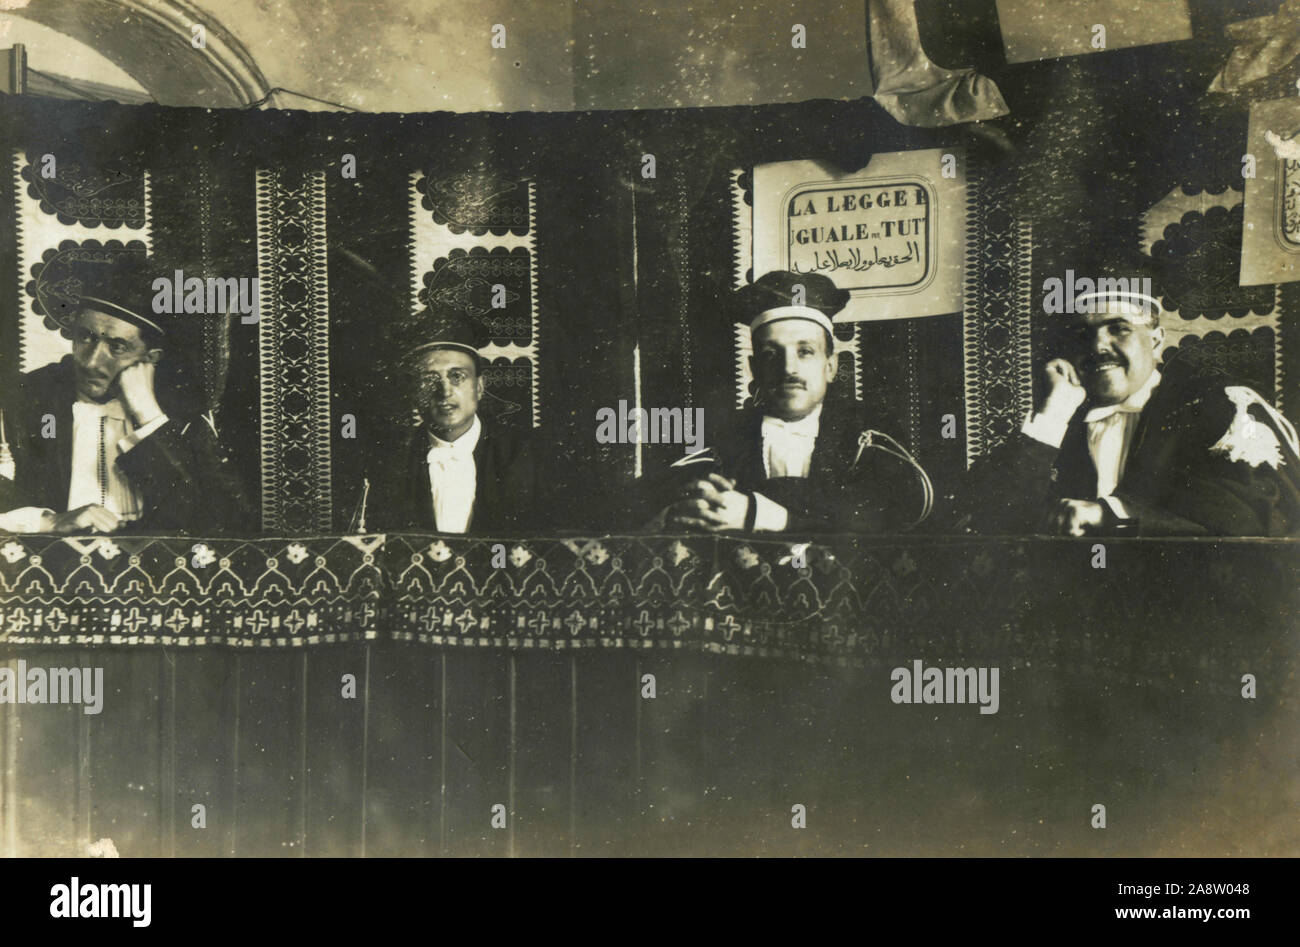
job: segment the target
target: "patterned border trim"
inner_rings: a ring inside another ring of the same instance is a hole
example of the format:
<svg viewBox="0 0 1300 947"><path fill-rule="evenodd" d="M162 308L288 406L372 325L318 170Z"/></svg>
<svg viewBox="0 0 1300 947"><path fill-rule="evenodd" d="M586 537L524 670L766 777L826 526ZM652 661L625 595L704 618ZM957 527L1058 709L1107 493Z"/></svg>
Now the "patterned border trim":
<svg viewBox="0 0 1300 947"><path fill-rule="evenodd" d="M677 183L676 204L676 238L671 243L674 261L679 277L677 281L678 307L678 338L682 362L678 377L682 386L683 404L688 408L694 405L693 386L692 353L695 347L693 326L690 314L691 274L689 241L691 237L690 208L687 198L685 178L680 176Z"/></svg>
<svg viewBox="0 0 1300 947"><path fill-rule="evenodd" d="M968 180L969 195L963 320L965 412L967 465L1014 434L1032 404L1031 294L1032 232L1030 223L1015 216L1004 188L995 189L974 174ZM1005 221L1003 228L993 225Z"/></svg>
<svg viewBox="0 0 1300 947"><path fill-rule="evenodd" d="M325 172L308 173L296 184L288 182L282 172L261 170L256 173L257 247L262 306L259 329L263 511L264 530L330 530L332 523L328 288L326 243Z"/></svg>
<svg viewBox="0 0 1300 947"><path fill-rule="evenodd" d="M733 323L733 330L735 341L734 351L735 365L735 381L736 407L741 410L749 396L749 387L752 380L752 376L749 366L749 359L752 354L752 341L748 327L741 323Z"/></svg>
<svg viewBox="0 0 1300 947"><path fill-rule="evenodd" d="M740 289L746 284L753 257L752 240L752 206L746 199L746 191L741 179L748 173L744 168L731 169L729 176L729 189L732 207L733 260L732 289Z"/></svg>
<svg viewBox="0 0 1300 947"><path fill-rule="evenodd" d="M25 251L26 244L22 210L23 179L21 173L23 158L21 151L16 150L11 153L11 172L15 207L14 222L15 257L17 268L15 287L17 297L14 311L19 321L17 333L17 370L21 372L29 370L26 361L26 342L24 329L28 303L25 289L28 271Z"/></svg>
<svg viewBox="0 0 1300 947"><path fill-rule="evenodd" d="M1132 622L1132 595L1145 595L1146 613L1164 616L1171 627L1212 629L1230 611L1243 629L1277 624L1276 598L1267 590L1296 585L1300 546L1268 544L1128 544L1117 582L1079 588L1077 545L1046 540L871 540L839 535L812 545L744 538L651 535L554 538L473 538L400 533L362 536L202 540L154 537L16 537L0 540L0 646L143 646L291 648L351 641L409 641L449 647L564 651L625 649L765 657L861 668L914 653L915 642L943 628L946 644L972 662L982 654L1010 658L1049 651L1062 661L1092 654L1123 666L1150 664L1141 635L1103 644L1077 633L1053 638L1065 597L1099 626L1122 627ZM1196 591L1210 588L1221 608L1207 610Z"/></svg>
<svg viewBox="0 0 1300 947"><path fill-rule="evenodd" d="M1270 317L1275 332L1274 357L1274 391L1273 404L1278 411L1283 411L1285 373L1284 360L1284 350L1282 339L1281 314L1283 310L1283 298L1280 285L1275 292L1275 305Z"/></svg>
<svg viewBox="0 0 1300 947"><path fill-rule="evenodd" d="M531 311L531 343L527 356L532 365L532 425L537 428L541 423L541 404L540 363L541 343L539 331L538 273L539 269L536 241L537 227L537 201L536 186L533 181L528 181L529 230L528 241L530 253Z"/></svg>
<svg viewBox="0 0 1300 947"><path fill-rule="evenodd" d="M1274 404L1279 411L1284 411L1284 401L1286 393L1287 375L1286 356L1294 357L1296 352L1296 319L1286 314L1300 310L1295 301L1298 294L1295 283L1278 284L1278 304L1279 324L1277 330L1278 341L1276 354L1275 375L1276 380Z"/></svg>
<svg viewBox="0 0 1300 947"><path fill-rule="evenodd" d="M9 644L64 645L128 645L290 647L377 639L383 579L379 558L382 537L307 538L301 541L269 541L70 537L54 540L31 537L22 543L12 540L0 545L0 641Z"/></svg>
<svg viewBox="0 0 1300 947"><path fill-rule="evenodd" d="M919 451L921 415L920 386L918 366L919 352L916 319L909 319L905 321L906 329L906 360L905 369L907 404L908 441L910 449L915 452Z"/></svg>

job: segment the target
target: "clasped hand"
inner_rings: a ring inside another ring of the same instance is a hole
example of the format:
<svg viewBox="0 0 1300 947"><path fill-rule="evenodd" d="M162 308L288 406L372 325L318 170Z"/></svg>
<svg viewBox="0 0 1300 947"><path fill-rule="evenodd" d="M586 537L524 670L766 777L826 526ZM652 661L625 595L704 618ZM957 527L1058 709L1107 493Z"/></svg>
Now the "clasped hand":
<svg viewBox="0 0 1300 947"><path fill-rule="evenodd" d="M666 512L665 520L666 524L714 532L744 529L749 510L750 496L735 490L735 483L716 473L710 473L708 478L695 481L686 486L683 498L670 505Z"/></svg>

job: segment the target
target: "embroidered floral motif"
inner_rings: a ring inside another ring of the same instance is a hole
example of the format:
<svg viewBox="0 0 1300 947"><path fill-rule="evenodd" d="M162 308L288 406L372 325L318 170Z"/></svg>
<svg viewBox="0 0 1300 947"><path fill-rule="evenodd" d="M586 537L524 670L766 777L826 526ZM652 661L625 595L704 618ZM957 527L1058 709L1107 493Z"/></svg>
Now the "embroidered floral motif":
<svg viewBox="0 0 1300 947"><path fill-rule="evenodd" d="M1229 461L1246 463L1255 468L1265 463L1275 469L1285 463L1279 440L1270 426L1256 420L1247 410L1253 405L1260 405L1288 437L1294 451L1296 446L1294 428L1252 389L1240 386L1227 386L1224 392L1237 409L1226 433L1210 448L1211 452L1225 455Z"/></svg>

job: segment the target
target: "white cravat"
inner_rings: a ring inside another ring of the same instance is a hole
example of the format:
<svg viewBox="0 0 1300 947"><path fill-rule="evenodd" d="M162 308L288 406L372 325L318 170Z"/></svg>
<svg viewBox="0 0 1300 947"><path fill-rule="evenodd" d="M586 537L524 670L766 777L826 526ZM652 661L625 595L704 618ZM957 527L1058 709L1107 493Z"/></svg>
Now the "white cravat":
<svg viewBox="0 0 1300 947"><path fill-rule="evenodd" d="M1110 497L1123 475L1140 414L1160 380L1160 373L1154 369L1146 383L1123 402L1091 409L1085 415L1089 451L1098 472L1097 497L1104 498Z"/></svg>
<svg viewBox="0 0 1300 947"><path fill-rule="evenodd" d="M125 521L139 519L142 507L141 497L128 480L117 468L117 458L137 442L139 438L130 438L135 429L122 403L116 399L105 403L75 401L72 406L73 420L71 470L67 509L72 511L88 504L95 504L117 514Z"/></svg>
<svg viewBox="0 0 1300 947"><path fill-rule="evenodd" d="M1121 501L1112 495L1123 475L1140 414L1161 379L1160 371L1153 369L1145 384L1123 402L1091 409L1085 414L1089 452L1098 473L1096 498L1105 502L1120 518L1128 518L1128 512ZM1059 449L1071 418L1063 414L1030 413L1022 428L1022 433Z"/></svg>
<svg viewBox="0 0 1300 947"><path fill-rule="evenodd" d="M73 442L67 510L73 510L89 504L100 505L117 514L124 521L138 520L142 512L142 497L117 467L116 460L169 421L163 413L136 429L120 401L116 399L104 404L79 400L73 403ZM0 514L0 531L32 533L41 531L43 519L54 515L54 511L37 507L23 507Z"/></svg>
<svg viewBox="0 0 1300 947"><path fill-rule="evenodd" d="M473 451L480 437L482 428L479 419L475 416L470 428L455 441L446 441L431 434L432 445L427 455L436 528L440 532L465 533L470 521L476 494L476 467Z"/></svg>
<svg viewBox="0 0 1300 947"><path fill-rule="evenodd" d="M818 406L804 418L794 421L787 421L771 416L764 416L761 424L762 452L765 471L768 478L785 477L796 477L805 478L809 475L822 406Z"/></svg>

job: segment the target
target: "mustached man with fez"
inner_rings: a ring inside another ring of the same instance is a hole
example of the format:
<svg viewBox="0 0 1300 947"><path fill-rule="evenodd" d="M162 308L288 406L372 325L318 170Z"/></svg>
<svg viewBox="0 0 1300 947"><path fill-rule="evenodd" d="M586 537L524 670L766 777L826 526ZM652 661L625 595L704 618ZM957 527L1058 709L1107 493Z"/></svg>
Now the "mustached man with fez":
<svg viewBox="0 0 1300 947"><path fill-rule="evenodd" d="M731 425L705 427L705 449L674 464L678 497L666 507L652 527L754 532L894 532L914 526L928 515L932 493L928 478L905 448L883 433L864 429L848 410L826 403L827 390L837 371L833 352L832 317L848 303L849 294L823 275L773 271L733 294L731 320L748 322L752 340L751 370L755 381L755 403Z"/></svg>
<svg viewBox="0 0 1300 947"><path fill-rule="evenodd" d="M0 530L29 533L223 533L251 528L252 514L245 496L218 445L214 430L178 389L158 384L158 365L181 346L182 329L175 318L152 313L152 279L145 260L91 266L79 284L82 291L62 300L61 312L54 315L64 335L71 339L71 354L22 376L4 404L5 437L12 451L12 477L0 475Z"/></svg>
<svg viewBox="0 0 1300 947"><path fill-rule="evenodd" d="M481 325L457 314L440 315L429 324L407 330L403 368L419 425L409 431L409 441L399 447L390 463L372 466L367 475L374 488L367 506L367 528L479 535L522 533L543 527L546 521L533 452L527 435L480 416L480 406L486 394L480 350L485 341Z"/></svg>
<svg viewBox="0 0 1300 947"><path fill-rule="evenodd" d="M1123 268L1110 267L1110 276L1126 275L1119 289L1083 294L1074 301L1073 313L1048 316L1057 321L1054 356L1045 366L1046 393L1039 407L1028 415L1019 434L974 464L957 507L958 524L976 532L1011 533L1267 536L1295 535L1300 529L1300 445L1294 426L1257 392L1220 373L1206 371L1177 356L1156 365L1164 340L1160 301L1153 295L1124 288L1142 284Z"/></svg>

